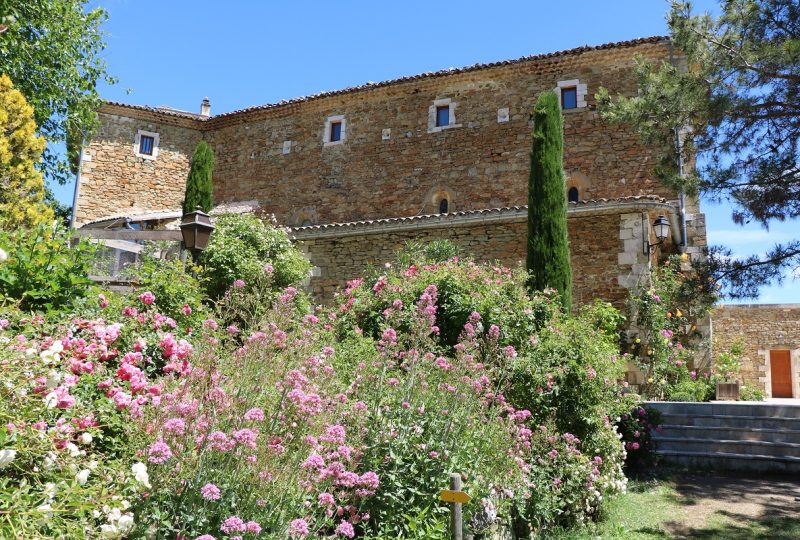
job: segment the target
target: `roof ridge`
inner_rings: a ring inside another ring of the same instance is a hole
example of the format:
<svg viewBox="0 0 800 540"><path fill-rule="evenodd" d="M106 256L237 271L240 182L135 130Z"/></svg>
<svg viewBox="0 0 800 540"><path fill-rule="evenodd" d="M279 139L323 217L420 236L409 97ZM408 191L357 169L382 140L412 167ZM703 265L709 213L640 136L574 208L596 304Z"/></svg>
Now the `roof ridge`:
<svg viewBox="0 0 800 540"><path fill-rule="evenodd" d="M369 82L336 90L324 91L267 104L251 106L207 117L171 108L165 109L143 105L134 105L113 101L105 101L109 105L135 109L192 119L204 122L210 121L220 118L225 118L256 111L266 110L316 99L362 91L369 89L379 88L416 80L469 72L501 66L546 59L555 57L579 54L586 52L633 46L649 43L657 43L669 40L669 36L656 36L644 37L595 45L585 45L553 52L528 55L517 58L485 63L478 63L458 68L448 68L436 71L398 77L378 82Z"/></svg>

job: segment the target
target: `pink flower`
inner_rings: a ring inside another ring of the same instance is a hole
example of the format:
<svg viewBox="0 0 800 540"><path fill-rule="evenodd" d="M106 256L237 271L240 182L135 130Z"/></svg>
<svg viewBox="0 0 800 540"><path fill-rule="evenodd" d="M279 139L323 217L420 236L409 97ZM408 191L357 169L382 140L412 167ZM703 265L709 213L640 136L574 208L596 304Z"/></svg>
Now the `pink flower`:
<svg viewBox="0 0 800 540"><path fill-rule="evenodd" d="M259 408L250 408L244 415L244 419L250 421L264 421L265 417L263 410Z"/></svg>
<svg viewBox="0 0 800 540"><path fill-rule="evenodd" d="M304 519L301 518L293 520L290 524L289 529L289 535L293 536L306 537L309 533L309 527L307 521Z"/></svg>
<svg viewBox="0 0 800 540"><path fill-rule="evenodd" d="M440 454L439 453L435 451L431 451L428 456L432 459L436 459L438 458Z"/></svg>
<svg viewBox="0 0 800 540"><path fill-rule="evenodd" d="M246 285L245 281L241 279L236 279L233 284L234 288L239 289L243 289Z"/></svg>
<svg viewBox="0 0 800 540"><path fill-rule="evenodd" d="M109 302L105 295L101 293L101 294L98 295L98 300L99 306L101 309L105 309L109 304Z"/></svg>
<svg viewBox="0 0 800 540"><path fill-rule="evenodd" d="M352 524L346 521L342 521L335 530L335 534L339 536L344 536L348 538L353 538L355 534Z"/></svg>
<svg viewBox="0 0 800 540"><path fill-rule="evenodd" d="M318 495L318 503L322 506L331 506L335 504L334 496L329 493L324 492Z"/></svg>
<svg viewBox="0 0 800 540"><path fill-rule="evenodd" d="M205 534L196 538L195 540L216 540L216 538L211 535L207 534Z"/></svg>
<svg viewBox="0 0 800 540"><path fill-rule="evenodd" d="M188 304L184 304L182 308L182 311L185 316L187 316L191 315L192 311L192 309Z"/></svg>
<svg viewBox="0 0 800 540"><path fill-rule="evenodd" d="M148 291L147 291L143 293L138 297L141 302L146 305L152 305L155 301L155 296L152 292Z"/></svg>
<svg viewBox="0 0 800 540"><path fill-rule="evenodd" d="M148 450L148 461L158 464L162 464L168 461L173 456L170 447L161 439L151 444Z"/></svg>
<svg viewBox="0 0 800 540"><path fill-rule="evenodd" d="M269 274L271 274L274 272L274 268L272 264L267 263L264 267L264 271Z"/></svg>
<svg viewBox="0 0 800 540"><path fill-rule="evenodd" d="M163 427L164 431L175 433L177 435L184 435L185 431L185 421L180 418L170 418L164 423Z"/></svg>
<svg viewBox="0 0 800 540"><path fill-rule="evenodd" d="M222 532L226 533L237 532L247 532L247 527L245 523L242 519L237 516L231 516L225 520L220 528Z"/></svg>
<svg viewBox="0 0 800 540"><path fill-rule="evenodd" d="M249 532L258 535L261 531L262 529L260 525L256 522L251 520L246 523L246 528L248 533Z"/></svg>
<svg viewBox="0 0 800 540"><path fill-rule="evenodd" d="M256 447L257 432L249 428L245 428L237 431L233 433L233 437L239 444L255 449Z"/></svg>
<svg viewBox="0 0 800 540"><path fill-rule="evenodd" d="M215 485L211 483L208 483L199 490L204 499L211 501L219 500L221 495L220 489Z"/></svg>
<svg viewBox="0 0 800 540"><path fill-rule="evenodd" d="M691 371L690 374L691 380L696 380L697 375L696 371Z"/></svg>

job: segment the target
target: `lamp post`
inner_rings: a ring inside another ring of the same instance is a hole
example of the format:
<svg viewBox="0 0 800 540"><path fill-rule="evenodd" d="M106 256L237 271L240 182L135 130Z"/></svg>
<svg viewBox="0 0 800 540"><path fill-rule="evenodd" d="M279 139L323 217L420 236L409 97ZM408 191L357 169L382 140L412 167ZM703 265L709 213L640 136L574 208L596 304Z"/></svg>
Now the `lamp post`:
<svg viewBox="0 0 800 540"><path fill-rule="evenodd" d="M652 248L661 245L668 238L670 229L670 224L666 217L662 215L658 216L654 222L653 226L657 242L652 245L649 241L649 234L645 227L646 219L646 213L642 218L643 234L643 240L644 254L648 256L651 254Z"/></svg>
<svg viewBox="0 0 800 540"><path fill-rule="evenodd" d="M201 207L197 206L195 211L183 215L180 227L183 240L183 247L191 252L194 258L207 247L211 235L215 227L211 224L210 217L207 213L203 212Z"/></svg>

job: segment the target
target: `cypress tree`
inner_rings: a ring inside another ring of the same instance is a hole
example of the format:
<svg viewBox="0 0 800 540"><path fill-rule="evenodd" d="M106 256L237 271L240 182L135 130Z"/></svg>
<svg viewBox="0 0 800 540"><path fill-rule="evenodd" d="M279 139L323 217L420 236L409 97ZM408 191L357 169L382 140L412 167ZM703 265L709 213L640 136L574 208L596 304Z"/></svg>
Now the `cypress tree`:
<svg viewBox="0 0 800 540"><path fill-rule="evenodd" d="M204 141L200 141L196 147L195 151L192 158L190 171L187 180L183 205L183 214L194 211L198 205L205 212L209 212L213 205L213 197L212 176L214 164L214 158L213 151L209 145Z"/></svg>
<svg viewBox="0 0 800 540"><path fill-rule="evenodd" d="M564 309L569 313L572 302L572 279L567 229L567 206L563 165L563 120L557 96L552 90L540 95L534 108L534 123L528 201L528 229L527 250L528 288L531 292L551 288L559 291Z"/></svg>

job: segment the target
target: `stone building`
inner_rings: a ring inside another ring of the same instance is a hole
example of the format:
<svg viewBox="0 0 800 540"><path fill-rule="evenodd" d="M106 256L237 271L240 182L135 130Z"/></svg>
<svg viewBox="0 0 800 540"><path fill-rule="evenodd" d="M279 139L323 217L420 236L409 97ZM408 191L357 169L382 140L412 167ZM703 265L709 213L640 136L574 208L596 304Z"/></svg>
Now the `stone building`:
<svg viewBox="0 0 800 540"><path fill-rule="evenodd" d="M650 263L646 241L653 241L651 224L660 214L670 219L672 238L661 248L698 254L706 244L704 218L695 202L688 201L683 220L678 196L653 177L654 150L643 146L633 130L604 123L597 113L594 95L601 86L629 96L638 92L633 69L636 54L658 62L678 62L668 38L652 37L410 76L212 116L208 100L203 100L199 113L107 102L100 110L100 128L83 152L73 218L75 226L105 227L127 217L146 226L178 217L191 155L198 141L206 140L215 151L214 200L221 205L249 205L289 227L315 266L310 286L319 299L328 300L345 281L359 274L367 265L385 262L409 239L448 237L479 260L496 260L512 266L524 258L526 204L533 105L541 91L556 89L564 111L566 187L576 303L599 297L621 304L629 288L645 277Z"/></svg>

